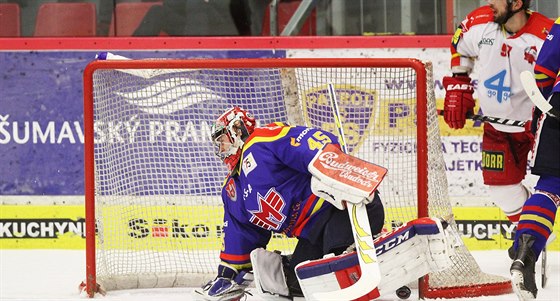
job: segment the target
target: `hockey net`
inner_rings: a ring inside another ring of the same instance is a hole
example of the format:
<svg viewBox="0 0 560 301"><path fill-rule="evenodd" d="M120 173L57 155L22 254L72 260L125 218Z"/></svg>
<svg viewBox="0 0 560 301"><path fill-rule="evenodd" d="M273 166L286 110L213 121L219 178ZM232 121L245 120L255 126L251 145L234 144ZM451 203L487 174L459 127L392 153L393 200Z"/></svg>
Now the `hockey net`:
<svg viewBox="0 0 560 301"><path fill-rule="evenodd" d="M229 107L237 105L253 113L261 126L276 121L316 127L335 132L334 121L329 104L328 84L334 85L338 99L349 151L354 155L388 168L389 173L380 186L381 197L386 209L386 228L423 216L446 217L456 230L449 198L434 96L431 64L412 59L228 59L224 60L159 60L93 61L84 71L84 120L85 128L87 293L92 297L99 284L104 290L183 286L199 286L215 276L221 244L223 210L219 196L226 169L216 156L210 138L211 123ZM511 289L508 279L483 273L464 244L455 258L453 268L422 278L419 287L421 295L430 298L467 297L508 293ZM295 244L293 240L275 234L268 248L289 253Z"/></svg>

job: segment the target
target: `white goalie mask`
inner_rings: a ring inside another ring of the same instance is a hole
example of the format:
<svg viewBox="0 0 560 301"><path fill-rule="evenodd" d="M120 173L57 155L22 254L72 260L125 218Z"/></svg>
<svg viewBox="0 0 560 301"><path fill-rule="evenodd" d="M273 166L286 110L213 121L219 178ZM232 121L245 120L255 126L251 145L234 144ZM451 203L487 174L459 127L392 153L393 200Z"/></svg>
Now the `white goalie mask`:
<svg viewBox="0 0 560 301"><path fill-rule="evenodd" d="M254 131L255 125L255 119L252 114L238 107L234 107L220 116L212 126L212 141L216 148L216 154L227 166L230 171L234 170L240 159L242 149L245 142L250 135Z"/></svg>

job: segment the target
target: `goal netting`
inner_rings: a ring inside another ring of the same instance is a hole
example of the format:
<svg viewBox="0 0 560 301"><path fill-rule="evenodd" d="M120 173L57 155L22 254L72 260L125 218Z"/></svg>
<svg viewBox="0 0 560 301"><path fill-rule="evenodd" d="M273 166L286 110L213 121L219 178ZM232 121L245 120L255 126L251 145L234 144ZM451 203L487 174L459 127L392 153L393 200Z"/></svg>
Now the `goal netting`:
<svg viewBox="0 0 560 301"><path fill-rule="evenodd" d="M386 211L386 229L422 216L446 217L456 230L449 199L433 87L431 64L412 59L236 59L202 60L156 60L96 61L89 64L84 73L84 98L87 244L87 289L92 296L98 283L106 290L155 287L198 286L215 276L221 245L223 209L219 195L227 170L215 154L210 138L210 126L219 115L232 106L239 106L253 113L261 126L276 121L321 128L335 133L334 119L329 104L328 84L334 84L349 149L352 154L385 167L390 170L379 188ZM451 269L424 277L419 287L424 297L457 297L500 294L512 291L508 279L483 273L466 247L462 245ZM289 253L295 244L293 240L275 234L268 248Z"/></svg>

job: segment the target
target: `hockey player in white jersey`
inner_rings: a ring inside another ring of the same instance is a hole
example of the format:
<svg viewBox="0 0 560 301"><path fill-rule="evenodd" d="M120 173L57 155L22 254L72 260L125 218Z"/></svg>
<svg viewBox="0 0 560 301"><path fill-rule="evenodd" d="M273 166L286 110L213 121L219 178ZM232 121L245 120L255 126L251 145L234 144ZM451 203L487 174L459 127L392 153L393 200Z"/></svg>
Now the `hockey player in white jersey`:
<svg viewBox="0 0 560 301"><path fill-rule="evenodd" d="M529 10L531 0L489 0L488 4L471 12L459 26L452 40L451 53L451 66L452 76L443 77L443 85L446 91L444 106L444 120L452 129L460 129L464 127L467 114L473 112L475 101L473 97L474 87L470 74L476 63L478 72L478 98L480 107L485 115L514 120L531 120L533 105L521 85L519 74L525 70L533 70L538 53L553 22L543 15ZM492 201L499 206L511 222L517 224L523 205L531 194L521 183L527 172L527 156L533 142L533 135L529 128L485 123L482 145L482 165L484 184L488 185Z"/></svg>

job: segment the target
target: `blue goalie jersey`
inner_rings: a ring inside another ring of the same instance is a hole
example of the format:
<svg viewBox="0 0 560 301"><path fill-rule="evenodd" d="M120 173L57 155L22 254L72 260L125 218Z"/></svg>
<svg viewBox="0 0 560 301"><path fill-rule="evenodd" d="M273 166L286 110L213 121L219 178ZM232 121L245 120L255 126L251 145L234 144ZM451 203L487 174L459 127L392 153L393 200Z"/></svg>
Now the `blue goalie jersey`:
<svg viewBox="0 0 560 301"><path fill-rule="evenodd" d="M316 129L298 126L292 127L278 123L256 129L245 143L240 161L240 166L227 177L222 188L222 198L224 205L224 229L223 245L220 259L239 270L250 267L250 251L260 247L266 247L273 232L282 233L290 237L301 237L308 238L313 225L327 209L333 206L312 193L310 185L311 175L307 166L319 150L327 143L338 144L338 140L333 134Z"/></svg>

